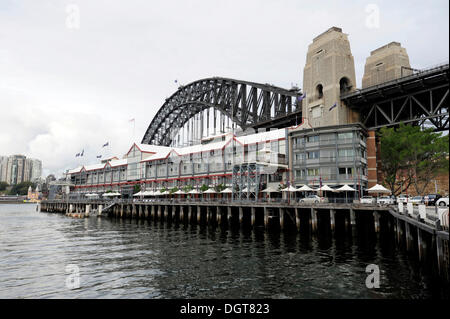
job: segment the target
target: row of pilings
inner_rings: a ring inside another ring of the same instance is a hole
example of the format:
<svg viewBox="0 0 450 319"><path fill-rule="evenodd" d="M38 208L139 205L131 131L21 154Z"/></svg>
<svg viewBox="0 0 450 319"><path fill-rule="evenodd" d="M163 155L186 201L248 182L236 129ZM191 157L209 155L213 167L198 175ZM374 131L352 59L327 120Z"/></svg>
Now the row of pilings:
<svg viewBox="0 0 450 319"><path fill-rule="evenodd" d="M104 203L94 203L43 202L37 206L39 211L59 213L64 213L69 216L78 217L99 216L124 219L139 219L159 222L193 224L224 227L265 228L271 231L296 231L302 234L315 234L320 237L341 236L351 235L367 241L374 241L380 239L391 245L395 244L417 261L424 267L448 281L449 277L449 255L448 244L449 238L448 231L437 229L421 221L399 213L388 207L369 207L350 205L284 205L241 203L223 203L205 202L197 203L193 202L175 203L162 202L142 203L117 203L108 206Z"/></svg>

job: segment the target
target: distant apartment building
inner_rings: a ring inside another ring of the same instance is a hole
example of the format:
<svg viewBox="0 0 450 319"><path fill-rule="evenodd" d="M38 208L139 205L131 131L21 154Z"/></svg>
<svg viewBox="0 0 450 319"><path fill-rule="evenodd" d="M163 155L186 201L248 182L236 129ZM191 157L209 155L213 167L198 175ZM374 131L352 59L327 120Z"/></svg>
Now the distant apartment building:
<svg viewBox="0 0 450 319"><path fill-rule="evenodd" d="M11 185L18 184L27 181L32 181L37 180L41 177L42 169L42 162L37 159L27 158L23 155L14 155L10 156L0 156L0 181L6 182Z"/></svg>

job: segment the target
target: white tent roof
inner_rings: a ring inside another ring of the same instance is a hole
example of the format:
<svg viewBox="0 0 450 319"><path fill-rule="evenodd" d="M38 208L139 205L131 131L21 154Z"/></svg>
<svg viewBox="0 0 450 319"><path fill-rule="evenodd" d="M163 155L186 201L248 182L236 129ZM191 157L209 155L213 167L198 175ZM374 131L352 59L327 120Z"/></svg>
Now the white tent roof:
<svg viewBox="0 0 450 319"><path fill-rule="evenodd" d="M304 185L300 188L296 190L299 191L312 191L314 190L307 185Z"/></svg>
<svg viewBox="0 0 450 319"><path fill-rule="evenodd" d="M84 195L87 197L91 197L98 196L98 194L94 193L89 193Z"/></svg>
<svg viewBox="0 0 450 319"><path fill-rule="evenodd" d="M354 191L356 190L346 184L345 185L335 190L335 191L339 192L344 191Z"/></svg>
<svg viewBox="0 0 450 319"><path fill-rule="evenodd" d="M280 191L278 189L274 189L274 188L269 187L265 189L261 192L268 193L275 193Z"/></svg>
<svg viewBox="0 0 450 319"><path fill-rule="evenodd" d="M214 189L210 188L209 189L203 192L204 193L214 194L213 193L215 194L216 192Z"/></svg>
<svg viewBox="0 0 450 319"><path fill-rule="evenodd" d="M376 185L368 189L368 192L371 193L386 193L390 194L392 192L381 185L377 184Z"/></svg>
<svg viewBox="0 0 450 319"><path fill-rule="evenodd" d="M232 193L232 189L228 188L227 188L222 191L220 192L223 193Z"/></svg>
<svg viewBox="0 0 450 319"><path fill-rule="evenodd" d="M282 192L295 192L299 190L297 189L291 185L290 186L284 189L282 189Z"/></svg>
<svg viewBox="0 0 450 319"><path fill-rule="evenodd" d="M178 190L178 191L173 194L185 194L185 192L181 190Z"/></svg>
<svg viewBox="0 0 450 319"><path fill-rule="evenodd" d="M195 189L194 189L189 192L187 193L192 194L199 194L199 192Z"/></svg>
<svg viewBox="0 0 450 319"><path fill-rule="evenodd" d="M144 192L140 191L137 193L133 194L133 196L141 196L144 194L142 193Z"/></svg>
<svg viewBox="0 0 450 319"><path fill-rule="evenodd" d="M323 186L316 189L314 190L317 191L330 191L334 192L335 190L331 188L327 185L323 185Z"/></svg>

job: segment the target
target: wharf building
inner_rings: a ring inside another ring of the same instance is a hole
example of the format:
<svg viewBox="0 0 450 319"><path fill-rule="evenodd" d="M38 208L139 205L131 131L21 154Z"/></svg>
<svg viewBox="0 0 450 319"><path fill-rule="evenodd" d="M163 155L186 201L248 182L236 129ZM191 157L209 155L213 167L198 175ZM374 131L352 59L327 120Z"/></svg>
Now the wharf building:
<svg viewBox="0 0 450 319"><path fill-rule="evenodd" d="M230 133L220 135L202 140L201 144L178 148L134 143L122 159L113 159L103 163L78 167L67 172L67 179L74 187L74 193L104 193L108 191L117 191L126 196L131 196L136 184L140 185L141 189L152 190L179 188L190 186L196 189L204 185L211 187L222 185L226 187L231 187L233 183L233 170L248 169L250 163L258 173L258 187L252 181L253 194L261 189L260 185L277 187L288 178L287 151L288 153L287 140L288 129L281 129L244 136L240 136ZM250 181L246 180L239 183L248 185ZM250 174L242 174L242 178L247 178Z"/></svg>

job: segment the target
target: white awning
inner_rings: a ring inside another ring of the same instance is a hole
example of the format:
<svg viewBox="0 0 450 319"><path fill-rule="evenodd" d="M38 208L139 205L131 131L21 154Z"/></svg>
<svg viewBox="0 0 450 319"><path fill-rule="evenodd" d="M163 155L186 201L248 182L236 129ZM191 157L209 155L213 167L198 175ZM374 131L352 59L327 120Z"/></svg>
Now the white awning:
<svg viewBox="0 0 450 319"><path fill-rule="evenodd" d="M339 192L344 191L356 191L356 190L346 184L345 185L335 190L335 191Z"/></svg>
<svg viewBox="0 0 450 319"><path fill-rule="evenodd" d="M376 185L372 187L367 190L370 193L385 193L389 194L392 192L381 185L377 184Z"/></svg>
<svg viewBox="0 0 450 319"><path fill-rule="evenodd" d="M261 192L268 193L275 193L280 191L278 189L274 189L274 188L269 187L265 189Z"/></svg>
<svg viewBox="0 0 450 319"><path fill-rule="evenodd" d="M301 192L304 191L313 191L313 189L306 185L304 185L300 188L296 190L299 191Z"/></svg>
<svg viewBox="0 0 450 319"><path fill-rule="evenodd" d="M232 189L228 188L227 188L222 191L220 192L223 193L232 193Z"/></svg>
<svg viewBox="0 0 450 319"><path fill-rule="evenodd" d="M335 192L335 190L331 188L327 185L325 185L323 186L318 188L313 191L330 191Z"/></svg>
<svg viewBox="0 0 450 319"><path fill-rule="evenodd" d="M295 192L299 190L297 189L291 185L290 186L284 189L282 189L282 192Z"/></svg>
<svg viewBox="0 0 450 319"><path fill-rule="evenodd" d="M210 188L209 189L203 192L204 193L211 194L215 194L216 192L214 189Z"/></svg>

